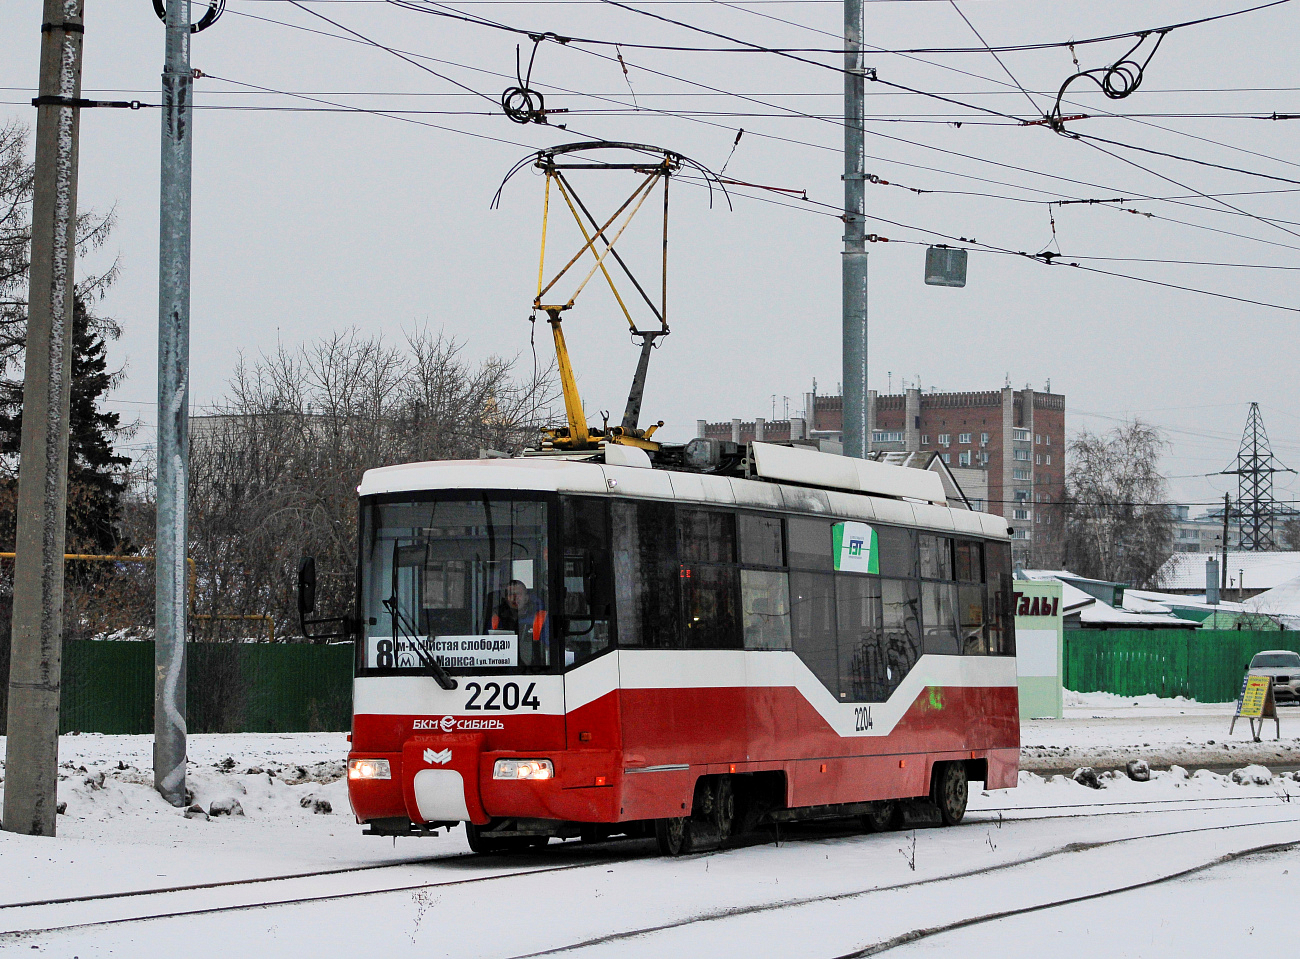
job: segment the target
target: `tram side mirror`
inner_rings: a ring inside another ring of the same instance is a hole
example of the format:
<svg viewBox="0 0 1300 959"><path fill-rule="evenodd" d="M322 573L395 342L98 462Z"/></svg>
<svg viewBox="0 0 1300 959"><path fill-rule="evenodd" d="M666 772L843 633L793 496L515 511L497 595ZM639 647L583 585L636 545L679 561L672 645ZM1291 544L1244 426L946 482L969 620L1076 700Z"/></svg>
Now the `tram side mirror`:
<svg viewBox="0 0 1300 959"><path fill-rule="evenodd" d="M301 617L314 612L316 605L316 573L314 557L304 557L300 564L298 576L298 609Z"/></svg>

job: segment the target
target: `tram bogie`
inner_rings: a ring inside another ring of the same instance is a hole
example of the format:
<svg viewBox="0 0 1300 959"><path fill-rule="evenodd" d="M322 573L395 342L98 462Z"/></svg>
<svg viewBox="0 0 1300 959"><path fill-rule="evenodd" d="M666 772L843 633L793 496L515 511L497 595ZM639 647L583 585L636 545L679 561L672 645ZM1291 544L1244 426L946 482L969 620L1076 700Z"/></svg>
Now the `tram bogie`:
<svg viewBox="0 0 1300 959"><path fill-rule="evenodd" d="M949 506L936 474L757 443L714 473L659 469L627 455L420 464L370 471L363 480L356 673L349 788L354 813L373 833L415 835L462 822L476 851L534 848L552 838L599 841L620 836L655 836L666 854L717 846L761 826L810 818L857 818L865 828L961 820L969 781L1002 789L1016 782L1019 740L1008 530L1002 518Z"/></svg>

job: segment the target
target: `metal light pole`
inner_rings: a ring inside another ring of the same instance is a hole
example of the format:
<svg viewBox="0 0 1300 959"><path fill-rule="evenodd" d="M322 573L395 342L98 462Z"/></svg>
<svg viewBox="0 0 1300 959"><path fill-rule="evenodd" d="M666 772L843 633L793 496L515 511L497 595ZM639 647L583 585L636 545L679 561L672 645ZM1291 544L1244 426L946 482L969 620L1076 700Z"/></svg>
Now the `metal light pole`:
<svg viewBox="0 0 1300 959"><path fill-rule="evenodd" d="M33 202L28 324L25 354L21 441L3 823L6 830L33 835L55 835L64 584L64 564L76 233L79 114L83 31L83 0L45 0L43 14Z"/></svg>
<svg viewBox="0 0 1300 959"><path fill-rule="evenodd" d="M863 24L862 0L844 0L844 215L845 229L842 259L842 369L843 451L845 455L862 458L868 451L867 418L867 255L865 249L864 199L864 98L865 76L861 51Z"/></svg>
<svg viewBox="0 0 1300 959"><path fill-rule="evenodd" d="M157 467L155 706L154 778L156 788L167 801L178 807L186 802L186 598L189 344L192 74L190 64L190 0L166 0L166 50L162 86Z"/></svg>

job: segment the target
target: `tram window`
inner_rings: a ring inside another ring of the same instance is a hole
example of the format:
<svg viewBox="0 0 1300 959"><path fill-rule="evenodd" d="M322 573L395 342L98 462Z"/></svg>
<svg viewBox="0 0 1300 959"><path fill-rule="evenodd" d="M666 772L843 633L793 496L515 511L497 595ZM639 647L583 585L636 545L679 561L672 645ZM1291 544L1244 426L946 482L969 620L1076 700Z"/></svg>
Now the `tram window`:
<svg viewBox="0 0 1300 959"><path fill-rule="evenodd" d="M880 574L884 576L894 576L911 578L917 576L917 548L916 535L912 530L882 526L876 528L878 540Z"/></svg>
<svg viewBox="0 0 1300 959"><path fill-rule="evenodd" d="M988 586L988 601L986 605L986 618L988 625L988 644L990 655L1015 655L1014 614L1009 543L989 543L985 546Z"/></svg>
<svg viewBox="0 0 1300 959"><path fill-rule="evenodd" d="M840 575L836 581L837 628L840 667L839 676L840 701L849 702L880 702L886 699L891 688L887 675L887 651L882 630L881 601L881 583L879 579L862 576Z"/></svg>
<svg viewBox="0 0 1300 959"><path fill-rule="evenodd" d="M729 513L689 509L680 509L677 514L680 533L682 562L727 563L736 563L735 534L735 514Z"/></svg>
<svg viewBox="0 0 1300 959"><path fill-rule="evenodd" d="M700 649L742 648L743 642L737 606L739 588L737 568L732 566L692 565L683 564L680 573L685 647Z"/></svg>
<svg viewBox="0 0 1300 959"><path fill-rule="evenodd" d="M420 669L425 656L438 655L444 667L455 670L514 668L524 671L544 671L554 662L552 644L557 635L548 616L552 609L548 578L547 510L544 501L501 499L484 494L473 498L454 497L410 503L367 504L363 509L362 602L366 627L363 669ZM476 641L461 647L460 640L493 638L490 651Z"/></svg>
<svg viewBox="0 0 1300 959"><path fill-rule="evenodd" d="M953 579L953 562L952 557L953 541L947 537L928 534L920 534L918 540L921 577L927 579L935 579L949 581Z"/></svg>
<svg viewBox="0 0 1300 959"><path fill-rule="evenodd" d="M962 582L980 583L984 581L981 543L974 541L959 540L956 544L956 578Z"/></svg>
<svg viewBox="0 0 1300 959"><path fill-rule="evenodd" d="M673 506L665 503L614 501L611 506L615 601L621 645L666 648L681 647L679 596L680 568L677 555L677 540Z"/></svg>
<svg viewBox="0 0 1300 959"><path fill-rule="evenodd" d="M564 661L566 666L576 665L609 647L613 642L612 624L614 597L607 504L602 500L566 497L563 502L563 570L561 610L564 616Z"/></svg>
<svg viewBox="0 0 1300 959"><path fill-rule="evenodd" d="M791 649L790 607L788 574L783 571L757 570L743 569L741 573L741 587L744 645L745 649Z"/></svg>
<svg viewBox="0 0 1300 959"><path fill-rule="evenodd" d="M833 550L830 521L798 517L789 519L787 525L789 560L790 566L809 569L828 570L833 569Z"/></svg>
<svg viewBox="0 0 1300 959"><path fill-rule="evenodd" d="M928 654L954 655L959 652L956 611L957 586L931 582L925 582L921 584L922 608L922 621L924 629L924 652Z"/></svg>
<svg viewBox="0 0 1300 959"><path fill-rule="evenodd" d="M782 522L780 518L753 514L741 514L739 518L741 561L748 566L780 567L785 565L784 546L782 531Z"/></svg>
<svg viewBox="0 0 1300 959"><path fill-rule="evenodd" d="M968 655L983 655L988 653L987 634L985 627L985 590L983 586L962 584L958 588L958 618L962 653Z"/></svg>
<svg viewBox="0 0 1300 959"><path fill-rule="evenodd" d="M885 646L886 680L890 693L896 688L919 658L921 649L918 584L914 580L881 579L882 631Z"/></svg>
<svg viewBox="0 0 1300 959"><path fill-rule="evenodd" d="M829 574L798 572L790 572L792 627L792 647L799 657L835 697L839 699L838 680L838 654L836 637L834 576Z"/></svg>

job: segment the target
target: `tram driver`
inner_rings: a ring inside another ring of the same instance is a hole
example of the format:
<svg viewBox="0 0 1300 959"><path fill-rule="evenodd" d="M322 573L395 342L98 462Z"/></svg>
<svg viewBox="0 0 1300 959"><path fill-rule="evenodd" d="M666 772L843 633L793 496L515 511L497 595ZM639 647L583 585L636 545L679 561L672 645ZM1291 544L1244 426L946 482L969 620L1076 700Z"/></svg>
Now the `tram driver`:
<svg viewBox="0 0 1300 959"><path fill-rule="evenodd" d="M489 615L485 632L512 631L519 638L519 665L545 665L547 658L549 631L549 618L541 598L521 581L516 579L509 582L502 592L493 594L493 601L489 602Z"/></svg>

